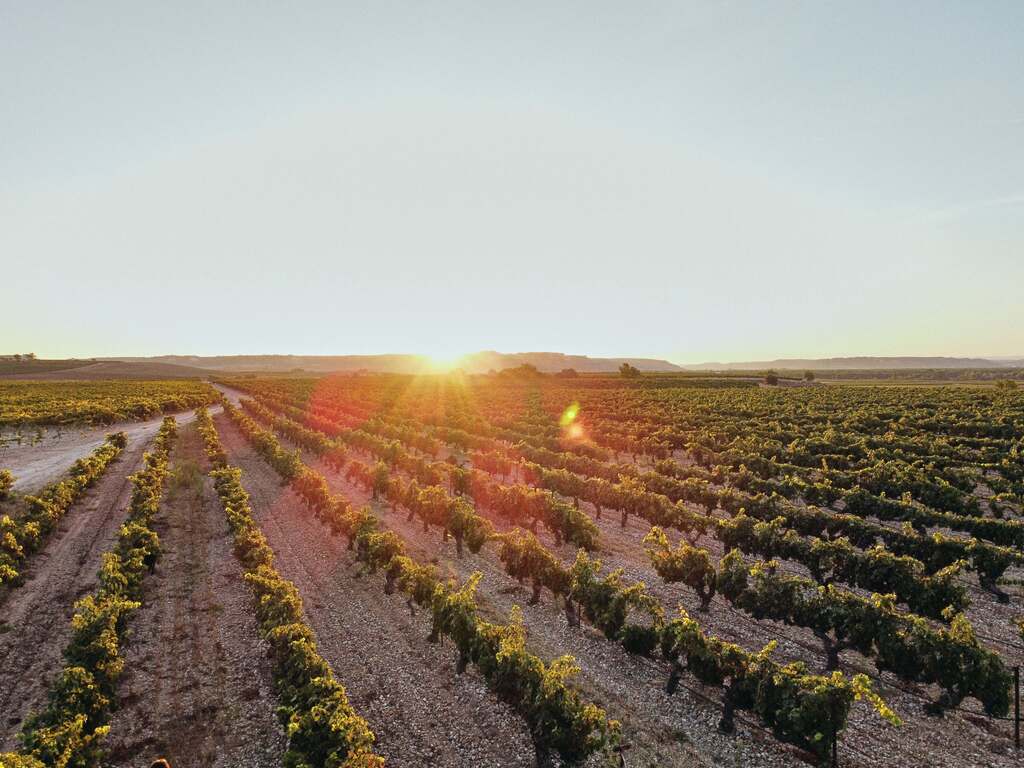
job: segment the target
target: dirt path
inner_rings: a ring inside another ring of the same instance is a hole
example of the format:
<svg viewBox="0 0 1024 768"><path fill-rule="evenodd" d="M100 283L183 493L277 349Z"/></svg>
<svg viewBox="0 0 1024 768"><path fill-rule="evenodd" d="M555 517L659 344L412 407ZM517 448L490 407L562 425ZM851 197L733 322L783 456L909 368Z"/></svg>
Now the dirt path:
<svg viewBox="0 0 1024 768"><path fill-rule="evenodd" d="M15 476L14 489L21 493L29 493L38 490L61 476L78 459L86 456L103 443L107 434L124 430L128 438L128 449L139 443L148 443L155 435L163 420L161 416L141 422L123 422L107 426L85 427L46 428L42 430L43 438L36 443L27 439L20 444L12 443L0 446L0 468L9 469ZM194 420L194 411L186 411L174 415L180 427ZM211 409L211 413L220 408L216 406Z"/></svg>
<svg viewBox="0 0 1024 768"><path fill-rule="evenodd" d="M421 613L413 618L401 597L385 597L379 577L358 578L358 566L340 538L332 538L323 526L311 518L300 499L290 490L281 486L278 476L253 450L226 417L215 419L230 461L243 470L243 483L252 496L254 513L275 552L278 571L296 584L302 597L309 622L317 635L320 652L331 664L358 712L368 721L377 738L378 749L391 767L456 766L468 768L534 766L534 750L523 720L489 693L484 681L472 670L460 676L454 674L456 655L453 647L428 644L429 618Z"/></svg>
<svg viewBox="0 0 1024 768"><path fill-rule="evenodd" d="M51 680L62 667L62 651L70 635L70 622L75 601L94 590L102 554L113 546L117 532L124 519L131 491L128 475L139 468L148 441L141 438L131 443L97 483L65 515L42 549L29 560L25 585L0 592L0 714L0 751L16 747L15 737L26 714L44 704Z"/></svg>
<svg viewBox="0 0 1024 768"><path fill-rule="evenodd" d="M242 569L232 554L231 535L219 500L208 476L201 440L193 424L182 428L171 456L172 472L167 496L154 525L161 539L162 555L155 573L145 579L143 606L131 619L131 641L125 649L125 672L119 684L119 708L112 718L107 766L144 766L157 757L167 757L173 766L280 766L286 740L274 712L276 705L266 648L258 635L250 592L242 577Z"/></svg>

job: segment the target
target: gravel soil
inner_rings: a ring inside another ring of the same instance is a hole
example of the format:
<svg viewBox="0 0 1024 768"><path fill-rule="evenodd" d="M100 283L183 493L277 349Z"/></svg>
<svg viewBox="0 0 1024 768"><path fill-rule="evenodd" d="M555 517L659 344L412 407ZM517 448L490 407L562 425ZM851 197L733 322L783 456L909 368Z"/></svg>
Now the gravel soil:
<svg viewBox="0 0 1024 768"><path fill-rule="evenodd" d="M233 553L231 533L208 471L201 439L193 423L180 429L172 454L167 496L154 523L163 551L155 571L144 580L143 607L131 618L128 642L125 649L125 671L118 685L119 708L112 718L105 765L124 767L147 765L156 757L166 757L173 766L279 766L286 746L284 732L275 715L276 704L266 646L259 637L251 594Z"/></svg>
<svg viewBox="0 0 1024 768"><path fill-rule="evenodd" d="M96 576L103 554L113 546L118 530L124 519L131 491L128 475L139 468L148 441L139 439L131 443L107 469L102 478L69 509L40 551L29 559L25 571L26 581L21 587L0 588L0 724L0 751L17 747L16 736L27 713L43 707L52 680L62 667L62 652L70 636L70 622L75 601L93 591L97 585Z"/></svg>
<svg viewBox="0 0 1024 768"><path fill-rule="evenodd" d="M215 420L230 462L243 470L243 484L251 495L254 514L275 552L278 571L295 583L303 599L308 621L316 634L320 652L331 665L357 711L366 719L377 738L377 748L391 766L457 766L465 768L531 766L536 764L534 747L524 723L508 706L490 694L483 679L471 669L462 675L455 675L456 654L453 646L428 643L429 616L420 610L414 617L400 596L384 596L381 576L359 577L359 566L341 538L331 537L324 526L311 517L298 495L281 485L277 474L257 455L227 417L219 416Z"/></svg>

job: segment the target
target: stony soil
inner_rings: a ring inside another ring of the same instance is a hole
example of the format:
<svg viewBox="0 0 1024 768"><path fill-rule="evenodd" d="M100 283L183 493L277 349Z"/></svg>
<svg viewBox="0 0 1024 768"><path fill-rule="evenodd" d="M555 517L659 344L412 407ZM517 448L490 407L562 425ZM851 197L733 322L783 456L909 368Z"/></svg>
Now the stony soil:
<svg viewBox="0 0 1024 768"><path fill-rule="evenodd" d="M193 424L182 428L172 454L168 493L154 524L163 548L156 571L144 580L143 607L132 617L125 655L125 671L118 686L119 708L111 720L108 765L126 768L147 764L157 757L166 757L173 766L280 766L286 740L275 714L276 703L266 647L258 635L251 593L243 579L241 566L232 553L231 533L208 472L201 439Z"/></svg>
<svg viewBox="0 0 1024 768"><path fill-rule="evenodd" d="M254 513L275 552L278 571L296 584L302 597L309 622L317 636L319 648L347 690L350 700L376 734L379 751L391 766L458 766L463 768L534 766L535 753L523 720L489 693L484 680L471 670L462 675L455 675L456 653L452 647L428 643L429 617L420 612L414 617L400 596L385 597L379 576L359 577L359 567L341 539L331 537L323 526L311 518L301 500L290 489L282 487L277 475L250 447L241 433L222 415L215 420L230 461L243 470L243 484L252 496Z"/></svg>

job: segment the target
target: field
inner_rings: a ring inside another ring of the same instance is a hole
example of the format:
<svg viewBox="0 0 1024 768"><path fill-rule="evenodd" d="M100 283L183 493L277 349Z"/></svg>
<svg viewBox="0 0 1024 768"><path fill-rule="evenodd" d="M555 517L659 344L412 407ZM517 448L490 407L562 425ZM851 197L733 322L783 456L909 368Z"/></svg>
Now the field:
<svg viewBox="0 0 1024 768"><path fill-rule="evenodd" d="M163 413L193 408L210 402L211 395L209 385L199 381L163 381L157 380L138 382L107 380L92 382L77 382L61 381L49 382L0 380L0 428L85 424L108 424L121 420L148 418Z"/></svg>
<svg viewBox="0 0 1024 768"><path fill-rule="evenodd" d="M1022 590L1024 566L1024 392L989 386L845 385L765 387L739 377L451 375L240 376L215 382L0 382L0 425L64 425L41 441L10 442L0 458L0 546L0 754L0 766L77 765L137 766L162 756L174 765L445 766L804 766L1015 766L1020 758L1014 744L1015 673L1024 658Z"/></svg>

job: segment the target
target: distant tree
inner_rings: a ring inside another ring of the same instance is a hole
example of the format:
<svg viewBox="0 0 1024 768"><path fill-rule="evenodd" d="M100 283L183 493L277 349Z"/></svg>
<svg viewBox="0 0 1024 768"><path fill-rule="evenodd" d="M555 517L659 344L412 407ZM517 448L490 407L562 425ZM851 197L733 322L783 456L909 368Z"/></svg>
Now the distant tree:
<svg viewBox="0 0 1024 768"><path fill-rule="evenodd" d="M1008 391L1017 389L1018 385L1016 381L1008 379L1004 379L1002 380L996 380L995 385L996 389L1000 390L1004 390Z"/></svg>
<svg viewBox="0 0 1024 768"><path fill-rule="evenodd" d="M810 382L815 381L815 375L813 371L808 370L804 372L804 380Z"/></svg>
<svg viewBox="0 0 1024 768"><path fill-rule="evenodd" d="M641 374L640 370L628 363L623 363L618 369L621 376L625 378L638 378Z"/></svg>
<svg viewBox="0 0 1024 768"><path fill-rule="evenodd" d="M500 375L512 378L518 378L523 379L539 377L541 375L538 369L533 365L526 362L521 365L504 369L500 373Z"/></svg>
<svg viewBox="0 0 1024 768"><path fill-rule="evenodd" d="M774 372L768 372L765 377L765 384L771 386L777 386L779 382L778 375Z"/></svg>
<svg viewBox="0 0 1024 768"><path fill-rule="evenodd" d="M34 360L36 359L36 355L34 352L30 352L25 354L24 357L29 360Z"/></svg>
<svg viewBox="0 0 1024 768"><path fill-rule="evenodd" d="M17 353L13 355L15 362L21 362L22 358L22 355Z"/></svg>
<svg viewBox="0 0 1024 768"><path fill-rule="evenodd" d="M575 378L579 375L576 370L572 368L565 368L555 375L562 378Z"/></svg>

